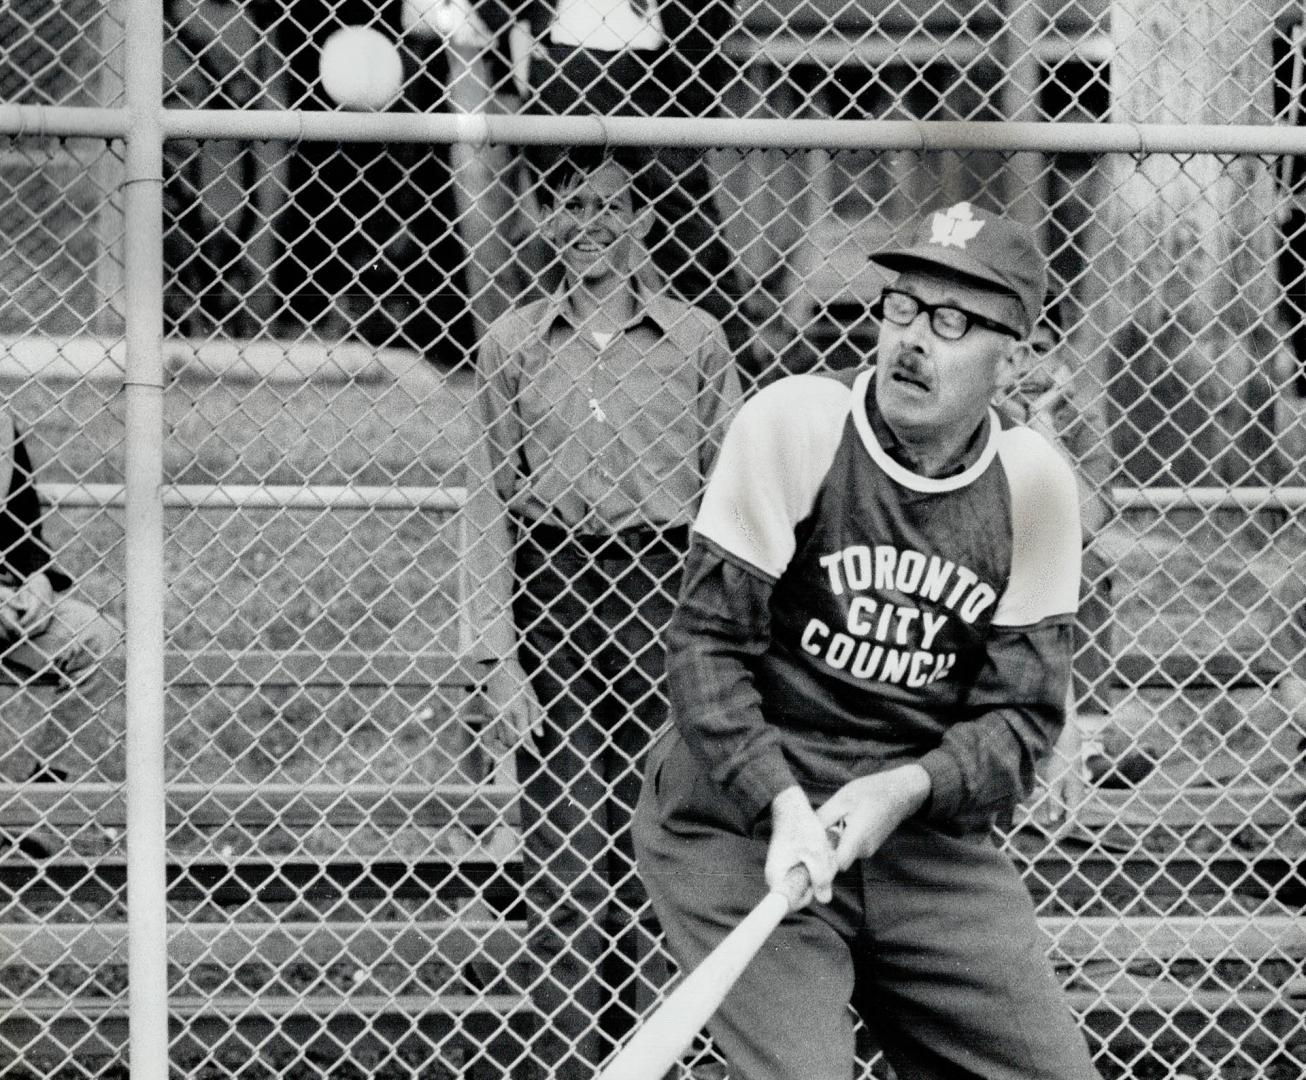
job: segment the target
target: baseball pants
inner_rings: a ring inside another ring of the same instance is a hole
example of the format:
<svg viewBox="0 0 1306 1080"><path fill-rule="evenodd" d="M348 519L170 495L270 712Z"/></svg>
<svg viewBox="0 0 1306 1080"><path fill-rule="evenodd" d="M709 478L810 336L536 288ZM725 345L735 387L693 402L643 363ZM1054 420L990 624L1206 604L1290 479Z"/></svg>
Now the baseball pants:
<svg viewBox="0 0 1306 1080"><path fill-rule="evenodd" d="M854 1068L854 1011L866 1024L901 1080L1097 1080L1083 1036L1071 1016L1048 961L1031 900L1015 868L983 832L950 836L922 822L909 821L877 853L837 877L831 905L814 904L786 918L735 985L708 1028L729 1066L731 1080L851 1080ZM670 730L651 750L634 828L639 869L673 953L685 970L693 968L765 894L766 829L755 829L701 767L678 733Z"/></svg>

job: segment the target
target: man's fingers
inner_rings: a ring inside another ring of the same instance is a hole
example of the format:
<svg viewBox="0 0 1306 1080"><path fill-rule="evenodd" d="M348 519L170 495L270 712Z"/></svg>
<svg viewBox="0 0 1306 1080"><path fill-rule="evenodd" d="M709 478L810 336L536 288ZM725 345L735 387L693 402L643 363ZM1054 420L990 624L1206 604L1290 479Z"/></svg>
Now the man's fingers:
<svg viewBox="0 0 1306 1080"><path fill-rule="evenodd" d="M491 723L485 733L484 739L485 745L493 757L498 758L507 753L510 748L504 738L503 725L501 721L496 720Z"/></svg>
<svg viewBox="0 0 1306 1080"><path fill-rule="evenodd" d="M42 605L34 604L22 611L19 616L19 624L30 632L38 632L45 627L49 620L48 609Z"/></svg>
<svg viewBox="0 0 1306 1080"><path fill-rule="evenodd" d="M798 903L794 905L795 910L806 906L814 899L820 903L829 903L832 898L832 889L829 883L818 886L816 883L820 876L820 872L813 859L809 857L800 861L799 865L806 871L807 885L800 898Z"/></svg>
<svg viewBox="0 0 1306 1080"><path fill-rule="evenodd" d="M793 910L798 910L806 906L814 899L821 903L828 903L832 898L832 867L823 865L824 860L812 853L800 857L788 865L775 864L766 875L769 887L778 891L785 891L781 886L791 870L801 866L806 872L807 886L793 905Z"/></svg>
<svg viewBox="0 0 1306 1080"><path fill-rule="evenodd" d="M768 852L765 868L765 876L770 888L780 890L787 875L797 867L805 868L811 893L815 893L818 899L828 899L832 880L835 872L833 849L828 843L822 847L812 831L803 836L792 836L787 840L774 845ZM812 898L806 893L804 903Z"/></svg>
<svg viewBox="0 0 1306 1080"><path fill-rule="evenodd" d="M846 870L854 862L858 855L859 840L858 829L845 827L839 836L835 851L836 863L840 871Z"/></svg>
<svg viewBox="0 0 1306 1080"><path fill-rule="evenodd" d="M816 816L828 833L833 829L837 828L842 831L844 823L852 806L845 806L846 799L841 789L816 810Z"/></svg>
<svg viewBox="0 0 1306 1080"><path fill-rule="evenodd" d="M1044 801L1042 816L1043 823L1052 826L1057 825L1063 816L1064 810L1061 793L1051 786Z"/></svg>
<svg viewBox="0 0 1306 1080"><path fill-rule="evenodd" d="M833 879L839 868L836 860L834 846L827 831L826 846L818 852L806 854L802 862L807 868L813 891L817 900L822 903L828 903L832 898Z"/></svg>
<svg viewBox="0 0 1306 1080"><path fill-rule="evenodd" d="M535 702L533 696L523 690L510 703L506 711L510 717L512 726L518 739L533 740L539 738L543 732L543 711Z"/></svg>
<svg viewBox="0 0 1306 1080"><path fill-rule="evenodd" d="M819 903L827 904L831 902L833 893L833 875L836 868L834 865L826 865L819 876L814 871L812 861L808 859L805 863L808 869L810 885L809 890ZM828 863L833 860L822 860Z"/></svg>

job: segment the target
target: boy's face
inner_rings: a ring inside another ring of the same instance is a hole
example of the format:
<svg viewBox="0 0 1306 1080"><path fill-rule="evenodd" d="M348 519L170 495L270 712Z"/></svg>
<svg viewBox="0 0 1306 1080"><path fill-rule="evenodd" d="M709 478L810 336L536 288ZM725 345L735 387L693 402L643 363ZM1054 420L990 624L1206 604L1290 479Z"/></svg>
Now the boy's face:
<svg viewBox="0 0 1306 1080"><path fill-rule="evenodd" d="M1040 321L1025 342L1017 348L1015 355L1016 377L1009 389L1012 395L1035 398L1053 388L1057 381L1057 368L1065 363L1058 353L1058 332L1045 321Z"/></svg>
<svg viewBox="0 0 1306 1080"><path fill-rule="evenodd" d="M572 181L560 192L551 222L550 238L572 280L592 280L612 276L628 277L632 272L634 248L643 231L641 215L635 212L627 174L616 164L606 163L595 170Z"/></svg>

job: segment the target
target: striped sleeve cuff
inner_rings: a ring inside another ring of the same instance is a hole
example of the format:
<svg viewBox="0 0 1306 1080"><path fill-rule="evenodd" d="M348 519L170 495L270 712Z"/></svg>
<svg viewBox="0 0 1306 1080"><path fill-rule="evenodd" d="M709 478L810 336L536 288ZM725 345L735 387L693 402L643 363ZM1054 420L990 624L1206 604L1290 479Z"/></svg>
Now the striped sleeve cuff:
<svg viewBox="0 0 1306 1080"><path fill-rule="evenodd" d="M937 748L928 752L919 760L919 764L925 769L931 780L931 795L920 812L920 818L935 823L947 822L955 818L961 809L964 797L964 781L962 771L955 757L947 749Z"/></svg>
<svg viewBox="0 0 1306 1080"><path fill-rule="evenodd" d="M738 797L750 821L755 820L768 811L771 803L780 792L797 784L797 780L780 749L776 747L773 751L754 759L729 782L728 789Z"/></svg>

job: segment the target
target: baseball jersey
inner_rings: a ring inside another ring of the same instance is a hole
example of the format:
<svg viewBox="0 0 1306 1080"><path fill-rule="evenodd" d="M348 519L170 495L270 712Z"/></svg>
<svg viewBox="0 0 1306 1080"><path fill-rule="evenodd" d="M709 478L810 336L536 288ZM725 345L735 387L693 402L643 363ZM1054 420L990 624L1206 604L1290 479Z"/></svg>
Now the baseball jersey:
<svg viewBox="0 0 1306 1080"><path fill-rule="evenodd" d="M953 475L933 478L915 474L887 454L876 438L867 411L875 373L869 369L853 377L795 376L768 386L743 408L728 433L701 505L679 614L671 630L672 698L678 725L711 762L715 778L757 812L790 782L825 793L854 778L906 760L919 760L932 774L934 811L943 816L995 813L1031 783L1033 759L1047 751L1063 718L1070 652L1069 625L1077 605L1080 565L1078 498L1071 468L1039 434L989 414L966 465ZM712 696L742 672L751 692ZM738 609L740 590L755 594L750 613ZM718 620L708 609L714 600L723 606Z"/></svg>

